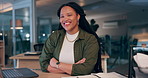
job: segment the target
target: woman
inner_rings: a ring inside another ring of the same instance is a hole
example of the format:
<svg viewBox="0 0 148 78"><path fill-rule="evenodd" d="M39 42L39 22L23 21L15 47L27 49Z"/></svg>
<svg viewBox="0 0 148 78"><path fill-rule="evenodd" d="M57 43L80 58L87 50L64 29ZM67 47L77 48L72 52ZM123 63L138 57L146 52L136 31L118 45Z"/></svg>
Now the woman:
<svg viewBox="0 0 148 78"><path fill-rule="evenodd" d="M40 57L40 62L41 68L43 72L62 73L66 73L72 75L84 75L89 74L93 71L94 67L99 67L98 66L98 64L95 66L96 62L97 63L97 59L100 59L100 52L99 54L99 58L98 58L99 44L98 37L95 32L92 31L89 25L89 24L85 18L85 14L83 10L79 5L74 2L70 2L66 4L63 4L59 9L57 13L57 14L60 20L60 29L51 34L45 43L44 48L43 46L43 51ZM98 63L100 64L99 66L101 66L100 60ZM101 67L100 70L102 70Z"/></svg>

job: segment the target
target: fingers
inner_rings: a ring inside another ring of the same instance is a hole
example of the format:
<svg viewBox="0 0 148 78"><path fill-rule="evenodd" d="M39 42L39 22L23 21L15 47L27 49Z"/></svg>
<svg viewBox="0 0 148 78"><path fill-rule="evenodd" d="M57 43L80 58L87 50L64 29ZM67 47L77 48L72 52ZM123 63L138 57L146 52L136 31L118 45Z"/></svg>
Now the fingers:
<svg viewBox="0 0 148 78"><path fill-rule="evenodd" d="M47 71L48 70L50 72L52 72L58 69L55 69L57 68L50 66L52 65L48 65Z"/></svg>
<svg viewBox="0 0 148 78"><path fill-rule="evenodd" d="M53 67L56 67L57 60L54 58L53 57L50 61L50 65Z"/></svg>
<svg viewBox="0 0 148 78"><path fill-rule="evenodd" d="M80 64L85 62L86 58L84 58L75 63L76 64Z"/></svg>
<svg viewBox="0 0 148 78"><path fill-rule="evenodd" d="M80 60L80 63L84 63L86 59L87 58L84 58Z"/></svg>
<svg viewBox="0 0 148 78"><path fill-rule="evenodd" d="M53 67L50 65L49 64L47 70L50 72Z"/></svg>
<svg viewBox="0 0 148 78"><path fill-rule="evenodd" d="M85 62L85 59L84 58L75 63L76 64L80 64Z"/></svg>

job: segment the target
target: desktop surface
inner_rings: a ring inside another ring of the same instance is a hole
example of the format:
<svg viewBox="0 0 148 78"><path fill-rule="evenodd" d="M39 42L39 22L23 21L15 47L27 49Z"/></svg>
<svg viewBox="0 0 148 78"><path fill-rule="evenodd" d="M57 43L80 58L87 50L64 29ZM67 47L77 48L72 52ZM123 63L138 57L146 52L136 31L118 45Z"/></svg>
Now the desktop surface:
<svg viewBox="0 0 148 78"><path fill-rule="evenodd" d="M71 76L67 74L63 74L49 73L43 72L40 70L32 70L35 72L40 75L39 76L39 77L36 78L100 78L98 77L105 78L127 78L127 77L115 72L105 73L96 73L98 74L95 74L99 76L95 76L91 74L91 75L75 76Z"/></svg>
<svg viewBox="0 0 148 78"><path fill-rule="evenodd" d="M48 73L44 72L40 71L42 70L32 70L35 72L40 75L39 76L39 77L36 78L57 78L66 77L70 77L70 75L66 74L62 74L50 73L46 72Z"/></svg>
<svg viewBox="0 0 148 78"><path fill-rule="evenodd" d="M95 74L95 73L93 73L90 75L77 76L73 76L66 74L59 74L53 73L43 72L40 70L31 70L34 72L38 74L39 76L36 78L90 78L90 77L93 78L95 78L94 76L92 77L91 76L92 74ZM97 75L102 78L128 78L118 73L114 72L109 72L111 73L96 73L96 76ZM1 68L4 69L9 69L7 68ZM85 76L89 76L89 77L87 77ZM96 77L96 78L97 78L99 77Z"/></svg>

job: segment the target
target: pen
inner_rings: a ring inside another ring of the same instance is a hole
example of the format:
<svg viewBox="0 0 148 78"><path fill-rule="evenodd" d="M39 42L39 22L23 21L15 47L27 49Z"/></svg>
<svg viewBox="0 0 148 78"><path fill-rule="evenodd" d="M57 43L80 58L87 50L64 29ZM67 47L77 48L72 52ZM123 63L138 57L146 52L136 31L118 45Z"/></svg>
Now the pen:
<svg viewBox="0 0 148 78"><path fill-rule="evenodd" d="M99 76L94 74L94 76L99 77L97 78L102 78Z"/></svg>

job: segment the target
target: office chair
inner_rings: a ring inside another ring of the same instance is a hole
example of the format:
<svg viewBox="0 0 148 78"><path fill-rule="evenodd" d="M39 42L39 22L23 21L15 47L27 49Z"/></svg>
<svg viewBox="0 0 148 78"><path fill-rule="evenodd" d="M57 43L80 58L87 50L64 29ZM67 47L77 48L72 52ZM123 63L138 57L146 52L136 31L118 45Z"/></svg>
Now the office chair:
<svg viewBox="0 0 148 78"><path fill-rule="evenodd" d="M44 45L43 43L39 43L34 45L34 50L37 51L42 51L42 49Z"/></svg>
<svg viewBox="0 0 148 78"><path fill-rule="evenodd" d="M129 65L128 78L147 78L148 76L148 74L146 74L141 71L140 72L140 67L138 67L137 63L134 61L133 56L137 54L138 53L142 53L148 55L148 51L136 50L133 48L137 47L141 47L143 46L131 45L130 47L129 60ZM148 48L147 46L146 48Z"/></svg>

